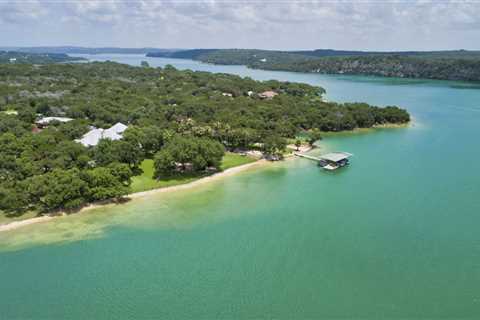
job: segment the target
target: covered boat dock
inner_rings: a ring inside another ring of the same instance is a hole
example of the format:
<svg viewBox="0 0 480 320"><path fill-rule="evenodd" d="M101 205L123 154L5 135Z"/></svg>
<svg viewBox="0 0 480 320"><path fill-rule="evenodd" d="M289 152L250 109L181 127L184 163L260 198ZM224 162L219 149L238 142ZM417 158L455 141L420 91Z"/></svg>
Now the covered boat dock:
<svg viewBox="0 0 480 320"><path fill-rule="evenodd" d="M347 152L332 152L318 157L316 157L300 153L293 153L297 156L313 160L318 162L319 166L327 170L335 170L339 168L343 167L349 164L349 158L354 155Z"/></svg>
<svg viewBox="0 0 480 320"><path fill-rule="evenodd" d="M341 167L343 167L349 164L349 160L348 160L353 154L346 152L333 152L321 156L320 158L319 165L325 169L328 170L335 170Z"/></svg>

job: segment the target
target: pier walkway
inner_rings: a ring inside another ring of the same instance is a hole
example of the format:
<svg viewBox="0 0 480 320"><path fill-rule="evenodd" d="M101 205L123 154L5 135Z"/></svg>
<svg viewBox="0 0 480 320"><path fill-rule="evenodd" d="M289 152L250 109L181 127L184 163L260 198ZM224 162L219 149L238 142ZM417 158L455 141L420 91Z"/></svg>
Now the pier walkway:
<svg viewBox="0 0 480 320"><path fill-rule="evenodd" d="M300 157L315 161L319 162L323 160L321 158L308 155L297 152L294 152L294 155Z"/></svg>

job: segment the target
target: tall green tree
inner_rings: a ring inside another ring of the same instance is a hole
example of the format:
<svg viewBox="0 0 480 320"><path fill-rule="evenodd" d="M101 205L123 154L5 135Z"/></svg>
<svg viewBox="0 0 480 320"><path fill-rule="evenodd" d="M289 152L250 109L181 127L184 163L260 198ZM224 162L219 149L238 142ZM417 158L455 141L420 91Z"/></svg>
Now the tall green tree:
<svg viewBox="0 0 480 320"><path fill-rule="evenodd" d="M162 150L155 155L154 163L155 169L155 174L157 177L166 176L173 174L179 165L184 171L189 163L195 171L200 171L210 167L219 168L225 151L224 147L218 142L214 140L206 138L186 137L178 135L168 142Z"/></svg>
<svg viewBox="0 0 480 320"><path fill-rule="evenodd" d="M129 193L129 187L116 176L115 170L105 167L100 167L88 170L82 172L82 178L86 183L86 195L89 201L94 201L112 199L117 199Z"/></svg>

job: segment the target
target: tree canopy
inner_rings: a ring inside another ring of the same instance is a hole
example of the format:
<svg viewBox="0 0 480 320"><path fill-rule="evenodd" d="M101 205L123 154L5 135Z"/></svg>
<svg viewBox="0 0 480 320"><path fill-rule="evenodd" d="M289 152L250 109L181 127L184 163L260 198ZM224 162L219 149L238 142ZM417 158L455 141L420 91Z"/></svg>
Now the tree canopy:
<svg viewBox="0 0 480 320"><path fill-rule="evenodd" d="M232 75L177 70L170 65L164 68L134 67L111 62L99 63L30 65L26 64L0 64L0 210L11 212L30 210L45 211L74 208L88 202L116 198L128 193L131 176L140 173L139 164L146 158L154 158L157 178L162 179L170 175L185 171L204 172L211 169L219 169L222 156L226 150L246 149L261 144L266 154L277 155L285 148L287 138L294 138L299 132L311 132L311 140L318 139L320 131L340 131L386 123L401 123L409 121L409 113L397 107L380 108L361 103L340 104L322 100L324 89L304 84L274 81L257 81ZM114 141L103 139L97 146L88 148L75 141L93 127L106 128L118 122L128 125L122 139ZM35 126L35 119L44 116L70 117L75 120L66 123L55 121L41 130ZM270 99L259 94L265 91L273 91L278 94Z"/></svg>

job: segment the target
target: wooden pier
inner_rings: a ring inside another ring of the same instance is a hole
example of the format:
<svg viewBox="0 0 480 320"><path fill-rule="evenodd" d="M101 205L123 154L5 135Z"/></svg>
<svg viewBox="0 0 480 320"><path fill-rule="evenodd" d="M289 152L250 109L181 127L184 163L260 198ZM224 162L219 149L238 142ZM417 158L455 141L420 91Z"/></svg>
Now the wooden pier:
<svg viewBox="0 0 480 320"><path fill-rule="evenodd" d="M300 157L315 161L319 162L323 160L320 158L308 155L296 152L294 152L294 155Z"/></svg>

